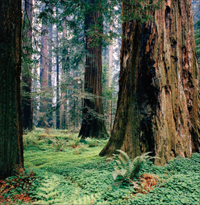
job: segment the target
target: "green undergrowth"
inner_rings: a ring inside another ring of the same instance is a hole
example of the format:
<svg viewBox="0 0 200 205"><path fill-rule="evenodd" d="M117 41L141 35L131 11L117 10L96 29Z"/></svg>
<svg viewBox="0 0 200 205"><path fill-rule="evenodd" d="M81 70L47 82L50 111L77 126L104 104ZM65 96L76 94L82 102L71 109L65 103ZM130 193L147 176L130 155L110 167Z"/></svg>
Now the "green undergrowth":
<svg viewBox="0 0 200 205"><path fill-rule="evenodd" d="M112 204L160 204L187 204L200 204L199 194L200 192L200 154L194 153L190 159L186 159L178 157L164 166L155 166L149 161L145 161L139 173L141 175L144 173L150 173L158 175L162 180L153 190L146 194L140 194L128 183L113 179L113 174L115 163L114 161L105 161L107 159L97 156L106 143L106 140L87 139L81 141L77 136L77 134L73 134L66 131L38 129L24 136L25 162L26 169L32 171L36 174L37 182L37 186L32 190L31 195L36 202L34 204Z"/></svg>

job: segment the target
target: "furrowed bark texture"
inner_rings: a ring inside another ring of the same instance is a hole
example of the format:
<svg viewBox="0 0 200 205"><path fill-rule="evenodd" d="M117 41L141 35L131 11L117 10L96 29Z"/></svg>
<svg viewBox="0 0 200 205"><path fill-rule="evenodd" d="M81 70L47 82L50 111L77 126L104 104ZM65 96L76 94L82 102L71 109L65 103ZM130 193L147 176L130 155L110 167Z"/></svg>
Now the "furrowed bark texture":
<svg viewBox="0 0 200 205"><path fill-rule="evenodd" d="M21 0L12 1L8 0L5 0L0 3L0 68L0 179L3 179L16 173L16 172L20 172L23 167L23 153L22 132L20 96L20 84L21 62Z"/></svg>
<svg viewBox="0 0 200 205"><path fill-rule="evenodd" d="M96 32L103 32L98 28L102 29L103 26L101 13L97 11L90 11L85 15L85 29L86 45L86 49L88 53L86 57L85 78L85 91L90 94L92 99L84 99L83 118L81 129L78 136L82 136L82 138L90 137L94 137L98 138L107 137L107 133L104 121L103 113L102 94L102 53L101 42L99 41L97 45L94 45L94 37L88 33L88 29L90 29L93 27L99 31ZM92 0L91 3L95 4Z"/></svg>
<svg viewBox="0 0 200 205"><path fill-rule="evenodd" d="M198 94L198 85L199 71L194 41L194 37L191 1L181 0L174 1L166 0L162 8L153 14L154 22L147 22L139 25L137 21L130 21L123 24L123 33L125 36L122 43L121 52L121 67L119 85L119 95L117 111L111 137L108 143L101 152L100 155L110 155L118 149L122 149L133 157L148 151L152 151L154 155L161 158L155 160L155 164L164 164L174 157L180 155L186 157L190 157L192 152L199 152L199 130L197 109L199 101Z"/></svg>
<svg viewBox="0 0 200 205"><path fill-rule="evenodd" d="M22 73L22 80L24 84L24 85L22 88L24 95L22 98L22 120L23 128L25 129L32 130L33 124L33 108L31 95L32 83L32 69L29 65L26 69L25 67ZM26 46L31 47L32 47L32 0L26 0L25 3L25 10L24 23L27 29L24 37L25 39L27 35L28 37L28 42L25 42ZM31 60L31 56L30 51L27 51L27 54L30 54L30 58Z"/></svg>

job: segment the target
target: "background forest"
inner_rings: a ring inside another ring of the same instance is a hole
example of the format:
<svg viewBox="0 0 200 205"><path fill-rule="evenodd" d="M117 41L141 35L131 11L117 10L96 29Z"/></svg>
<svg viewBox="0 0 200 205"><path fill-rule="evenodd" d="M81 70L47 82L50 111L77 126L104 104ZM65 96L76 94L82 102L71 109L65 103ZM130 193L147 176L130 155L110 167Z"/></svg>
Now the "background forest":
<svg viewBox="0 0 200 205"><path fill-rule="evenodd" d="M173 4L170 0L160 1L108 0L97 1L91 0L17 0L15 5L7 0L0 3L0 21L4 23L0 28L0 50L2 54L0 58L0 79L1 83L0 94L0 204L142 204L199 204L200 182L200 126L199 122L200 112L199 92L200 42L200 0L192 0L190 4L184 0ZM164 67L159 75L153 66ZM177 81L174 76L179 72L179 67L183 67ZM166 21L161 25L162 14ZM169 111L163 113L164 105ZM185 97L180 94L183 88ZM178 15L182 20L180 26ZM183 58L183 66L179 61ZM176 49L179 45L183 50ZM162 25L167 31L162 31ZM175 96L180 90L179 97ZM193 11L193 18L189 15ZM154 118L155 114L160 119ZM164 12L158 12L165 8Z"/></svg>
<svg viewBox="0 0 200 205"><path fill-rule="evenodd" d="M88 93L84 86L84 71L86 60L87 51L84 38L85 38L84 28L87 23L84 19L85 13L92 8L87 8L87 3L79 6L80 2L68 2L67 7L65 1L37 1L29 2L25 1L24 19L23 30L23 60L22 65L23 69L22 74L22 94L25 105L22 107L24 128L30 130L34 126L47 128L66 129L72 130L78 132L80 128L82 120L83 99L96 97L91 93ZM117 84L119 73L119 57L121 38L121 25L119 20L111 20L112 15L120 16L120 4L113 9L111 4L104 12L104 18L101 38L103 39L102 46L102 99L104 106L104 115L107 129L110 130L113 120L115 114L116 106L118 85ZM97 40L99 33L90 35L96 35L93 43L98 44ZM28 115L28 109L34 111ZM101 119L101 113L95 113L100 115ZM98 32L96 31L87 31L90 32ZM109 10L110 14L106 14ZM33 38L33 42L29 40ZM32 57L30 60L30 54Z"/></svg>

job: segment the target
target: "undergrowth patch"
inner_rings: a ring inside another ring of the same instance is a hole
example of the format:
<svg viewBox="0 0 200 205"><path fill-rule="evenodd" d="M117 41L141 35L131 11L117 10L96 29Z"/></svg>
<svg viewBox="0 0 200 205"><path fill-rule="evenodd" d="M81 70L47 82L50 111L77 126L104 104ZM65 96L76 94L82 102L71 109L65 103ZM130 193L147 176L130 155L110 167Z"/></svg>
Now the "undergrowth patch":
<svg viewBox="0 0 200 205"><path fill-rule="evenodd" d="M134 179L135 184L127 183L126 181L114 180L112 175L114 170L115 165L114 161L106 161L104 158L97 156L107 141L103 140L88 139L83 141L79 140L77 136L66 131L50 130L46 131L41 129L31 132L24 136L25 148L25 164L26 170L31 170L35 173L29 195L35 204L136 204L148 205L151 204L178 204L200 204L199 194L200 192L200 154L194 153L190 159L178 157L164 166L156 166L150 161L144 161L138 173L139 178ZM13 190L13 193L8 197L12 197L20 193ZM63 149L56 147L60 141ZM134 185L139 185L138 189Z"/></svg>
<svg viewBox="0 0 200 205"><path fill-rule="evenodd" d="M17 175L10 177L4 180L0 180L0 204L16 204L29 203L33 202L33 198L35 194L35 190L37 186L39 183L38 179L35 176L35 172L34 174L31 170L30 172L25 171L21 171L21 173Z"/></svg>

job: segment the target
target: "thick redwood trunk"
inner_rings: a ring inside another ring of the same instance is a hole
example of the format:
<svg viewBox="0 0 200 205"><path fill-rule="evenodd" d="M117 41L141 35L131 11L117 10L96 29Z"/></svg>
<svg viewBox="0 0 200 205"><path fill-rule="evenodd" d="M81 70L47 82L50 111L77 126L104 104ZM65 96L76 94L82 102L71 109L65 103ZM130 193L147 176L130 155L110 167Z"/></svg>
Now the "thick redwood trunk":
<svg viewBox="0 0 200 205"><path fill-rule="evenodd" d="M32 69L30 65L24 65L23 70L22 77L23 85L22 90L24 94L22 98L22 120L23 128L26 129L31 130L33 125L33 108L31 95L32 83ZM30 48L31 50L32 44L32 0L28 0L26 1L25 2L24 26L25 25L24 27L27 28L23 37L25 46L28 48L26 52L25 50L27 57L28 55L31 60Z"/></svg>
<svg viewBox="0 0 200 205"><path fill-rule="evenodd" d="M197 110L199 101L198 94L198 85L199 71L195 48L192 15L191 1L182 0L178 1L167 0L160 10L158 10L153 14L154 22L148 22L140 24L136 21L130 21L123 24L123 33L124 37L121 49L121 67L119 85L119 94L117 110L113 129L111 137L105 148L101 151L100 155L110 155L118 149L124 150L134 157L148 151L152 151L154 155L161 157L155 163L163 164L178 155L186 157L190 157L192 152L199 152L199 132Z"/></svg>
<svg viewBox="0 0 200 205"><path fill-rule="evenodd" d="M90 5L94 5L94 11L89 10L85 15L85 27L86 45L86 49L88 53L86 57L85 78L85 92L87 92L90 97L88 96L91 99L84 99L83 118L81 129L79 135L83 138L90 137L94 137L98 138L107 137L107 133L104 121L103 111L102 96L102 60L101 37L102 29L103 25L101 12L95 11L96 6L92 0ZM89 31L97 32L98 38L96 36L89 34Z"/></svg>
<svg viewBox="0 0 200 205"><path fill-rule="evenodd" d="M21 111L20 86L21 64L21 0L12 1L8 0L5 0L0 2L0 23L1 21L0 30L0 179L13 175L17 172L20 172L23 167L23 149L22 132Z"/></svg>

